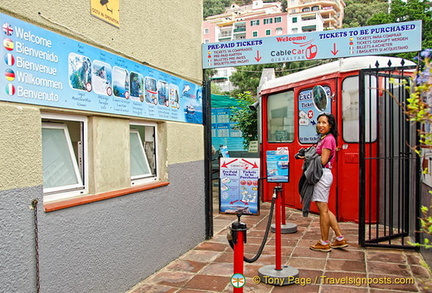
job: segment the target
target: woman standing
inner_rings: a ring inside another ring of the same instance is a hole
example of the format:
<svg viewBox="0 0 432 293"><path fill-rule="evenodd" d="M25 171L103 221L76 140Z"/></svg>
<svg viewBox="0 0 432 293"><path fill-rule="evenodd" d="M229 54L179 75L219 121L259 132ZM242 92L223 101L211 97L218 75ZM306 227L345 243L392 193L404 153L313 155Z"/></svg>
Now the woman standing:
<svg viewBox="0 0 432 293"><path fill-rule="evenodd" d="M314 189L311 201L315 202L319 212L320 220L320 226L321 238L315 245L311 245L310 249L317 251L323 251L327 252L331 250L331 248L343 248L349 246L342 234L339 225L334 214L328 209L328 201L330 189L333 180L333 176L331 170L335 161L337 130L335 117L331 114L322 113L318 116L317 129L320 136L316 149L317 153L321 156L321 161L323 168L323 174L320 180L314 185ZM329 237L329 231L331 227L334 232L336 237L334 241L330 244Z"/></svg>

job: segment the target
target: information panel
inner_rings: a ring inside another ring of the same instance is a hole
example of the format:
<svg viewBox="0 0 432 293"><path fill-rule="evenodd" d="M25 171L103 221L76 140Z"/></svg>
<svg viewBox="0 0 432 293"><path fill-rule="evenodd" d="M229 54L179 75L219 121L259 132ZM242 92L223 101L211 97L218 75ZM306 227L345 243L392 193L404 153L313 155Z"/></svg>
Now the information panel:
<svg viewBox="0 0 432 293"><path fill-rule="evenodd" d="M367 55L380 55L421 50L422 24L421 20L381 25L335 30L310 32L290 35L238 40L225 42L202 44L202 52L203 68L231 67L245 65L291 62L296 61L349 57Z"/></svg>
<svg viewBox="0 0 432 293"><path fill-rule="evenodd" d="M287 147L281 147L276 150L266 151L267 177L267 181L270 182L286 183L289 182L289 155Z"/></svg>
<svg viewBox="0 0 432 293"><path fill-rule="evenodd" d="M220 213L235 213L239 210L242 210L243 214L259 214L259 206L258 183L260 171L259 167L260 165L260 158L220 158Z"/></svg>
<svg viewBox="0 0 432 293"><path fill-rule="evenodd" d="M202 124L202 88L195 84L166 73L74 40L0 13L0 22L3 30L0 46L0 71L3 75L0 79L0 100L64 108L176 121Z"/></svg>

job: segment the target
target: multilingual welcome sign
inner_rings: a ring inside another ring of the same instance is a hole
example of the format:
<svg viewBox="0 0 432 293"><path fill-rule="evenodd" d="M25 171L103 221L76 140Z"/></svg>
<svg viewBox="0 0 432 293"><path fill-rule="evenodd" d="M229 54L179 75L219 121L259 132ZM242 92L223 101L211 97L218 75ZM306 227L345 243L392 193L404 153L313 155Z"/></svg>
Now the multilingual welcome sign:
<svg viewBox="0 0 432 293"><path fill-rule="evenodd" d="M0 53L0 74L0 100L14 102L123 115L202 124L202 87L193 83L81 42L71 39L4 14L0 14L0 23L2 27Z"/></svg>

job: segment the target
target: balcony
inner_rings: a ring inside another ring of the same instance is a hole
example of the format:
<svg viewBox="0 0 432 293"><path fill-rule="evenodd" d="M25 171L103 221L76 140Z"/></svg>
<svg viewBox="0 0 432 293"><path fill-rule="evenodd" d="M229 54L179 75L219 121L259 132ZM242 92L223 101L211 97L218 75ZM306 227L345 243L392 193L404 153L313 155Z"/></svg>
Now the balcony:
<svg viewBox="0 0 432 293"><path fill-rule="evenodd" d="M246 27L238 27L239 28L235 28L233 31L234 33L245 32L246 31Z"/></svg>
<svg viewBox="0 0 432 293"><path fill-rule="evenodd" d="M224 41L231 40L231 35L219 35L218 40L220 41Z"/></svg>

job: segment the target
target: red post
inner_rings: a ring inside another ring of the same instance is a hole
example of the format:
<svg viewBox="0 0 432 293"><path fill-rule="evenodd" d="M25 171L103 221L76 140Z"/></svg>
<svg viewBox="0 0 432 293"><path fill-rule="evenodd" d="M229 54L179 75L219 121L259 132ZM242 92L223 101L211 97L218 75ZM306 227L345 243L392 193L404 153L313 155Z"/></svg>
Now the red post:
<svg viewBox="0 0 432 293"><path fill-rule="evenodd" d="M282 225L286 225L286 216L285 201L285 197L281 191L282 204L282 208L281 206L282 212Z"/></svg>
<svg viewBox="0 0 432 293"><path fill-rule="evenodd" d="M243 265L244 253L244 233L242 232L237 232L236 241L234 245L234 274L242 274L243 276L244 269ZM243 291L243 287L238 288L234 287L233 288L233 292L236 293L242 293Z"/></svg>
<svg viewBox="0 0 432 293"><path fill-rule="evenodd" d="M247 228L246 224L240 221L241 211L237 212L238 221L232 223L231 228L231 234L233 243L234 255L234 270L233 275L231 279L231 283L233 286L233 292L238 293L242 293L246 280L243 275L244 271L243 265L244 259L244 244L246 241L246 234Z"/></svg>
<svg viewBox="0 0 432 293"><path fill-rule="evenodd" d="M274 191L276 195L275 210L275 270L282 270L281 259L281 218L282 200L281 195L282 187L280 186L276 186Z"/></svg>

